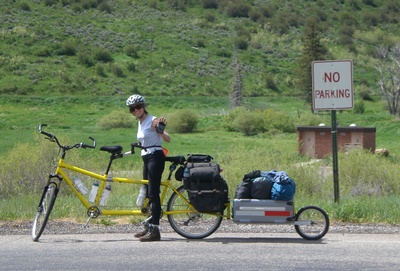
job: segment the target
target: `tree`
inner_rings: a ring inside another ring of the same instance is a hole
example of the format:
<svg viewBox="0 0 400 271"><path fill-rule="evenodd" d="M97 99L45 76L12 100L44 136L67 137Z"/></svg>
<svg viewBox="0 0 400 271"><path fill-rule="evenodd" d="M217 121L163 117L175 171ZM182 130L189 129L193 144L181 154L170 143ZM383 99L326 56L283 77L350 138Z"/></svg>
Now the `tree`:
<svg viewBox="0 0 400 271"><path fill-rule="evenodd" d="M312 104L312 76L311 65L313 61L320 60L324 60L326 55L329 53L325 46L320 43L320 32L318 28L318 20L314 18L308 19L305 25L302 39L303 43L303 53L301 59L300 57L299 69L297 73L298 86L302 95L302 97L307 103Z"/></svg>
<svg viewBox="0 0 400 271"><path fill-rule="evenodd" d="M235 53L234 63L235 71L234 80L233 78L232 92L230 96L230 101L231 107L232 109L238 107L242 106L242 80L240 70L240 64L237 57L237 53Z"/></svg>
<svg viewBox="0 0 400 271"><path fill-rule="evenodd" d="M400 83L400 42L390 49L386 46L387 47L380 47L378 50L378 55L381 60L381 62L377 65L375 67L379 73L380 79L378 83L380 87L382 94L386 101L388 107L389 113L395 115L399 114Z"/></svg>

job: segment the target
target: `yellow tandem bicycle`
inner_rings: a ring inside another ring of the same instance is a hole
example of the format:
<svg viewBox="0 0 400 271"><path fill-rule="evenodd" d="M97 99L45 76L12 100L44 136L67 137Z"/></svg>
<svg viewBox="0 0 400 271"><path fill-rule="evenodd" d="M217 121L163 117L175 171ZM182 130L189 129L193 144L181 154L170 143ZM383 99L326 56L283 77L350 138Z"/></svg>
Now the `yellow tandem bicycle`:
<svg viewBox="0 0 400 271"><path fill-rule="evenodd" d="M166 216L170 225L175 232L188 239L200 239L210 236L219 228L223 219L229 219L233 218L233 222L244 223L262 223L267 220L239 219L246 216L238 214L244 210L249 210L254 215L253 209L260 210L265 214L272 213L279 216L279 220L270 220L269 223L292 223L301 237L308 240L317 240L321 238L327 233L329 226L329 219L327 214L320 208L313 206L303 207L295 214L293 204L288 202L284 212L274 211L281 206L268 206L270 202L276 205L276 201L265 201L261 207L251 201L233 200L233 214L231 218L231 201L227 199L225 211L214 213L206 213L198 212L192 205L183 185L175 186L172 180L172 174L178 167L184 165L186 161L185 156L167 156L165 161L170 163L167 179L161 182L161 192L160 197L162 209L162 216ZM88 218L85 225L86 227L92 218L96 218L100 216L140 216L144 217L143 225L149 222L151 218L149 214L150 205L147 199L142 207L132 206L126 209L109 206L102 206L102 196L107 193L107 187L113 183L119 183L125 185L143 185L148 184L148 180L139 180L130 178L109 176L109 174L113 161L126 155L134 153L135 148L144 148L135 143L131 145L131 152L123 153L123 149L120 145L108 146L103 146L99 149L110 154L108 165L104 174L99 174L68 163L66 159L68 151L77 148L96 148L96 142L94 138L88 137L93 142L89 145L82 142L72 145L62 145L54 134L44 131L45 124L40 124L39 130L48 140L57 144L60 150L60 157L54 173L48 175L45 186L36 210L36 214L32 225L31 236L33 241L38 241L44 230L54 206L60 187L64 181L71 190L73 195L77 197L86 209ZM69 177L71 171L98 180L98 189L91 201L85 196L86 192L81 190L74 180ZM235 220L235 211L238 215Z"/></svg>

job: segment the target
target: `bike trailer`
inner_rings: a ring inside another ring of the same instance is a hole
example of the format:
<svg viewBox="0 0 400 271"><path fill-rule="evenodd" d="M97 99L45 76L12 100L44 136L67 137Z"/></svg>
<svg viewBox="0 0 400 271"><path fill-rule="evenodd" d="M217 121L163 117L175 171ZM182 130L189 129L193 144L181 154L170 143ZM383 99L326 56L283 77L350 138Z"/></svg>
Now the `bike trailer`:
<svg viewBox="0 0 400 271"><path fill-rule="evenodd" d="M233 214L232 218L234 222L243 223L287 223L293 221L294 211L294 206L293 201L264 200L256 199L234 199L233 202L232 214Z"/></svg>

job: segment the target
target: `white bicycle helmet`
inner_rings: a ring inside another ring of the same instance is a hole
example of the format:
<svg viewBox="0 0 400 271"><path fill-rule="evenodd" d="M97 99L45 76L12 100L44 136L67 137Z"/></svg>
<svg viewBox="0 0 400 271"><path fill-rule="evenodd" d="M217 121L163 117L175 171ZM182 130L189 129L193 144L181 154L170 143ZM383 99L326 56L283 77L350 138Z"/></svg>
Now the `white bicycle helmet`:
<svg viewBox="0 0 400 271"><path fill-rule="evenodd" d="M141 95L135 94L133 95L132 95L126 100L126 104L128 108L129 107L134 104L145 104L145 99Z"/></svg>

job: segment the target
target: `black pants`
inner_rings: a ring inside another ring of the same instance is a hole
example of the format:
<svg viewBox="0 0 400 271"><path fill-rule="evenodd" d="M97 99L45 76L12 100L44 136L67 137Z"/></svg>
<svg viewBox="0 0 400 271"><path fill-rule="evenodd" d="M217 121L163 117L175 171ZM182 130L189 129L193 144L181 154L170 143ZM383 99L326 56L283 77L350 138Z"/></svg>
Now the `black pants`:
<svg viewBox="0 0 400 271"><path fill-rule="evenodd" d="M147 155L141 157L144 163L143 172L143 179L149 180L148 192L148 196L152 207L151 212L152 219L151 219L150 223L154 225L159 225L160 218L161 212L160 193L160 189L162 174L164 170L165 166L165 156L162 150L153 152L155 153Z"/></svg>

